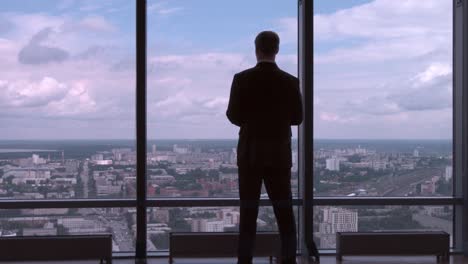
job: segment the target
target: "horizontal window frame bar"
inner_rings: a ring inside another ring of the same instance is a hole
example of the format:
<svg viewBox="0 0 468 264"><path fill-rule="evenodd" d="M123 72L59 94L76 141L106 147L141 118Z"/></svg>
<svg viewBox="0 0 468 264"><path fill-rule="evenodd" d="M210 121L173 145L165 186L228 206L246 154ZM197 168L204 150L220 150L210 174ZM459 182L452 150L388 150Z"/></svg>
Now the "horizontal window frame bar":
<svg viewBox="0 0 468 264"><path fill-rule="evenodd" d="M347 197L316 197L312 200L314 206L367 205L459 205L463 205L463 198L455 197L414 197L410 198L404 197L355 197L351 198ZM0 209L23 209L86 208L114 208L137 207L137 199L79 199L55 200L0 200ZM146 208L163 207L219 207L240 206L240 198L148 198L145 204ZM297 197L293 199L293 206L303 206L303 200ZM270 206L271 202L266 197L260 200L260 206Z"/></svg>
<svg viewBox="0 0 468 264"><path fill-rule="evenodd" d="M169 250L159 250L155 251L148 251L147 254L148 258L156 259L161 258L165 258L169 257L170 254ZM136 255L132 252L121 252L115 251L117 252L113 252L113 259L133 259ZM336 255L336 249L318 249L320 254L320 255L327 256L332 256ZM464 253L460 250L453 248L449 248L450 255L456 255ZM298 254L299 256L302 252L298 250Z"/></svg>
<svg viewBox="0 0 468 264"><path fill-rule="evenodd" d="M463 198L448 196L450 197L414 197L410 198L404 197L356 197L352 198L346 197L315 197L313 204L315 206L323 206L346 205L378 205L425 205L429 206L434 205L463 205Z"/></svg>
<svg viewBox="0 0 468 264"><path fill-rule="evenodd" d="M228 206L226 207L235 206L240 206L240 198L217 198L213 199L209 198L149 198L146 203L147 207L201 207L219 207ZM271 200L264 198L260 200L260 206L271 206ZM302 199L295 197L297 198L293 198L293 206L302 206Z"/></svg>
<svg viewBox="0 0 468 264"><path fill-rule="evenodd" d="M136 207L138 202L134 199L78 199L58 200L55 199L51 200L0 200L0 209L43 209L78 208L113 208Z"/></svg>

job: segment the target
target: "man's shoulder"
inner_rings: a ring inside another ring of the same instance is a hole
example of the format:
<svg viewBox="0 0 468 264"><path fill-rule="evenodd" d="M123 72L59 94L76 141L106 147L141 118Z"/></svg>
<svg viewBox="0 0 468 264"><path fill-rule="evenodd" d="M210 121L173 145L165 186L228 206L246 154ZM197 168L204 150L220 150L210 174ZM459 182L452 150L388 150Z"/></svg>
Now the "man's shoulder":
<svg viewBox="0 0 468 264"><path fill-rule="evenodd" d="M244 70L235 74L234 78L242 79L249 78L249 76L253 76L260 73L261 71L262 70L257 67L253 67ZM279 68L278 67L276 71L275 69L275 75L278 76L284 80L286 79L287 80L291 82L297 83L299 81L298 78L291 74Z"/></svg>
<svg viewBox="0 0 468 264"><path fill-rule="evenodd" d="M292 81L298 81L298 78L291 74L281 69L279 69L279 70L284 77Z"/></svg>
<svg viewBox="0 0 468 264"><path fill-rule="evenodd" d="M243 76L258 72L261 72L261 69L257 67L252 67L247 69L246 69L235 74L235 76ZM285 71L280 68L277 68L276 72L288 78L297 80L297 77Z"/></svg>
<svg viewBox="0 0 468 264"><path fill-rule="evenodd" d="M252 68L249 68L235 74L234 76L240 78L247 76L254 72L255 72L256 67L255 69L255 67L250 67Z"/></svg>

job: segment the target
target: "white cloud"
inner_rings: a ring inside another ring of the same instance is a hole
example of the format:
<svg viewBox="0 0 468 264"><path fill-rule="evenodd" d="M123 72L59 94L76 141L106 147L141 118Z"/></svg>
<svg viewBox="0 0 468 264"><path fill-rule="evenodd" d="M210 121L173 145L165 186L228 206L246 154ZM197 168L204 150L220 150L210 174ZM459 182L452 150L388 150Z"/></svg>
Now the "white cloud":
<svg viewBox="0 0 468 264"><path fill-rule="evenodd" d="M40 13L25 14L7 13L3 13L4 18L12 24L12 30L6 36L6 38L16 41L18 45L24 45L29 42L32 36L45 29L50 28L56 30L62 26L67 20L67 18L63 16L53 16Z"/></svg>
<svg viewBox="0 0 468 264"><path fill-rule="evenodd" d="M342 105L342 111L347 110L356 115L362 114L379 115L395 115L407 112L418 111L426 111L450 109L452 105L452 86L451 69L449 65L436 63L428 66L423 72L415 74L415 77L400 81L386 87L386 91L382 93L376 93L366 96L361 94L358 99L350 99Z"/></svg>
<svg viewBox="0 0 468 264"><path fill-rule="evenodd" d="M0 117L15 116L26 119L37 118L55 118L60 117L67 118L112 120L134 118L134 97L135 73L131 68L121 72L112 71L111 66L118 60L126 56L121 47L126 44L126 40L120 37L118 41L114 41L113 36L108 34L101 34L92 38L88 37L90 33L109 30L113 27L103 18L97 17L87 17L81 20L63 16L54 16L43 14L10 14L4 16L16 26L11 34L7 34L0 42L0 67L2 83L2 91L0 91L0 106L2 113ZM114 46L101 46L101 41L112 43Z"/></svg>
<svg viewBox="0 0 468 264"><path fill-rule="evenodd" d="M97 111L97 103L91 97L85 81L79 81L72 84L71 89L69 89L65 97L60 100L51 102L48 106L47 111L49 116L72 116L85 114L89 113L93 113Z"/></svg>
<svg viewBox="0 0 468 264"><path fill-rule="evenodd" d="M328 112L320 112L319 117L320 115L320 120L328 122L345 123L347 123L355 121L355 119L353 118L347 118L340 115L336 113Z"/></svg>
<svg viewBox="0 0 468 264"><path fill-rule="evenodd" d="M225 97L217 97L212 99L211 99L204 103L203 105L208 108L211 109L217 109L215 108L222 109L226 109L228 104L229 98Z"/></svg>
<svg viewBox="0 0 468 264"><path fill-rule="evenodd" d="M149 131L158 131L158 137L168 138L179 137L185 137L214 138L235 136L237 128L228 122L225 116L233 75L238 72L255 65L253 58L240 53L209 53L185 55L162 55L149 58L150 70L148 85L148 95Z"/></svg>
<svg viewBox="0 0 468 264"><path fill-rule="evenodd" d="M96 111L96 102L91 98L85 81L69 83L62 83L51 77L46 77L37 81L27 81L25 80L12 82L4 81L0 81L0 109L16 116L22 116L31 118L40 116L45 117L61 117L65 116L72 117Z"/></svg>
<svg viewBox="0 0 468 264"><path fill-rule="evenodd" d="M19 52L20 46L19 48L15 42L8 39L4 39L0 38L0 55L2 56L0 62L0 72L2 68L11 68L11 64L12 65L17 63L17 58L16 54Z"/></svg>
<svg viewBox="0 0 468 264"><path fill-rule="evenodd" d="M315 136L326 138L447 138L451 138L452 84L452 1L427 0L422 2L415 0L376 0L369 3L342 10L329 14L315 14L314 19L314 30L315 48L314 89L315 97L320 98L314 106L316 113ZM346 123L342 120L352 121Z"/></svg>
<svg viewBox="0 0 468 264"><path fill-rule="evenodd" d="M417 75L415 79L421 83L426 83L432 81L437 78L440 77L449 77L452 73L452 68L450 65L442 63L435 63L431 65L426 69L426 70L421 73Z"/></svg>
<svg viewBox="0 0 468 264"><path fill-rule="evenodd" d="M1 96L0 100L4 105L12 107L34 107L46 105L53 101L62 99L66 94L68 89L66 85L50 77L46 77L37 82L19 81L12 82L4 81L0 81Z"/></svg>
<svg viewBox="0 0 468 264"><path fill-rule="evenodd" d="M409 36L447 34L451 33L451 25L452 21L451 17L452 1L427 0L423 1L411 0L402 0L398 1L390 0L376 0L369 3L338 11L334 13L325 15L321 14L314 15L314 30L316 38L320 40L327 39L340 39L348 37L360 37L374 39L389 39Z"/></svg>
<svg viewBox="0 0 468 264"><path fill-rule="evenodd" d="M279 35L281 40L281 44L286 44L290 43L293 44L297 43L298 33L298 21L297 17L285 17L280 19L279 18L278 27L278 32L277 32Z"/></svg>
<svg viewBox="0 0 468 264"><path fill-rule="evenodd" d="M103 17L94 15L92 16L88 16L82 19L79 23L85 30L103 31L112 32L116 31L117 29Z"/></svg>
<svg viewBox="0 0 468 264"><path fill-rule="evenodd" d="M148 87L150 87L148 94L150 104L154 103L160 107L171 103L172 107L168 107L163 111L167 116L169 112L182 113L187 113L191 111L207 113L218 114L222 107L226 102L229 95L233 75L238 72L254 65L247 57L242 54L214 53L203 53L205 54L181 55L166 55L153 57L149 59L150 67L150 71ZM186 108L190 108L190 110L182 110ZM158 112L154 111L157 117Z"/></svg>
<svg viewBox="0 0 468 264"><path fill-rule="evenodd" d="M148 4L148 12L157 14L163 16L165 16L170 15L181 11L184 9L181 7L171 7L168 2L154 2Z"/></svg>
<svg viewBox="0 0 468 264"><path fill-rule="evenodd" d="M451 137L451 1L431 0L377 0L370 3L330 14L315 16L316 40L314 91L315 101L315 136L320 137L353 137L357 138L394 137ZM12 24L11 29L2 35L0 42L0 90L0 118L15 116L25 120L23 125L34 120L41 126L37 120L52 121L47 125L54 128L60 118L61 133L78 134L70 123L76 120L83 120L80 126L87 136L133 135L135 111L135 54L128 47L128 39L105 17L91 16L79 19L64 15L60 16L40 14L3 14L3 18ZM190 46L184 46L185 55L175 52L169 54L159 53L148 58L148 129L153 137L236 137L236 128L226 120L225 115L232 77L236 73L256 64L253 54L202 51L190 54ZM68 52L69 58L58 63L20 64L17 59L21 47L27 47L33 37L46 28L52 29L47 37L37 42L44 47L59 49ZM297 18L284 18L272 25L281 35L283 44L295 43L297 34ZM162 1L150 6L151 11L162 16L181 12L181 8ZM280 66L294 74L297 68L297 55L280 53L278 60ZM94 0L80 3L85 10L98 10L109 6L106 0L98 7ZM47 134L47 128L42 128L43 134Z"/></svg>

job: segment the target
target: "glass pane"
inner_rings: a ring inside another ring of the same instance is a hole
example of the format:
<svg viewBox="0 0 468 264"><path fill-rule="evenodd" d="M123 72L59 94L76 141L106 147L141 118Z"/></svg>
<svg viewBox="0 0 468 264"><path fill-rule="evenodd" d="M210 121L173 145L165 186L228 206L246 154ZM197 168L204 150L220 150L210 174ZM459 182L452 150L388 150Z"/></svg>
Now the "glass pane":
<svg viewBox="0 0 468 264"><path fill-rule="evenodd" d="M2 73L0 79L0 121L2 125L0 132L0 198L28 199L69 198L97 198L134 197L135 180L135 0L89 1L21 0L17 1L5 1L0 8L0 68Z"/></svg>
<svg viewBox="0 0 468 264"><path fill-rule="evenodd" d="M293 1L246 0L238 1L217 1L211 0L189 1L174 1L148 0L148 109L148 154L149 160L148 195L153 197L176 196L205 197L227 197L238 196L236 152L238 129L227 120L226 113L233 75L255 65L254 37L263 30L275 30L281 38L281 47L277 61L280 68L297 76L297 3ZM297 159L294 158L293 177L297 179ZM293 180L293 193L297 194L297 180ZM293 152L298 156L294 140ZM297 130L292 130L296 139Z"/></svg>
<svg viewBox="0 0 468 264"><path fill-rule="evenodd" d="M314 0L314 166L315 196L448 196L452 195L452 33L452 1L427 0L422 4L418 0L400 1L344 1Z"/></svg>
<svg viewBox="0 0 468 264"><path fill-rule="evenodd" d="M26 209L0 210L0 236L45 236L68 235L97 234L108 233L112 234L113 240L113 252L130 252L135 250L135 230L129 228L134 221L134 215L135 209L125 208L93 208L69 209L66 208L62 209Z"/></svg>
<svg viewBox="0 0 468 264"><path fill-rule="evenodd" d="M187 208L154 208L148 209L148 228L147 232L148 238L147 250L151 251L164 251L169 249L169 232L238 232L240 218L239 207L189 207ZM257 221L257 232L268 232L277 231L277 226L275 217L271 206L261 206L259 210ZM296 218L296 226L298 222L298 207L294 207L294 211Z"/></svg>
<svg viewBox="0 0 468 264"><path fill-rule="evenodd" d="M319 207L314 207L314 238L319 248L326 249L332 249L336 247L336 232L348 232L401 231L444 231L451 235L452 239L453 231L453 206L345 206L341 207L335 206L321 206ZM454 240L451 239L451 247Z"/></svg>

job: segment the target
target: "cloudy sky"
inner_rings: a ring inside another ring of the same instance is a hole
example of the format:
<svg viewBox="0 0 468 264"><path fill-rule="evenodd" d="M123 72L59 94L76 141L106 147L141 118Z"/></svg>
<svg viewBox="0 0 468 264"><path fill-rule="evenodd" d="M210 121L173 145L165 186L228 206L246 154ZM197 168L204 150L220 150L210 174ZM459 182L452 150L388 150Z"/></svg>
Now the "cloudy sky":
<svg viewBox="0 0 468 264"><path fill-rule="evenodd" d="M451 1L429 0L315 0L314 34L315 38L314 56L315 70L314 119L315 137L322 138L451 138L452 28ZM0 139L102 139L135 138L135 13L134 0L17 0L1 2L0 15ZM240 0L232 1L198 0L148 0L148 138L235 138L238 130L226 120L225 113L233 74L254 65L253 39L260 30L277 30L282 41L278 64L286 71L297 75L297 13L296 0Z"/></svg>

